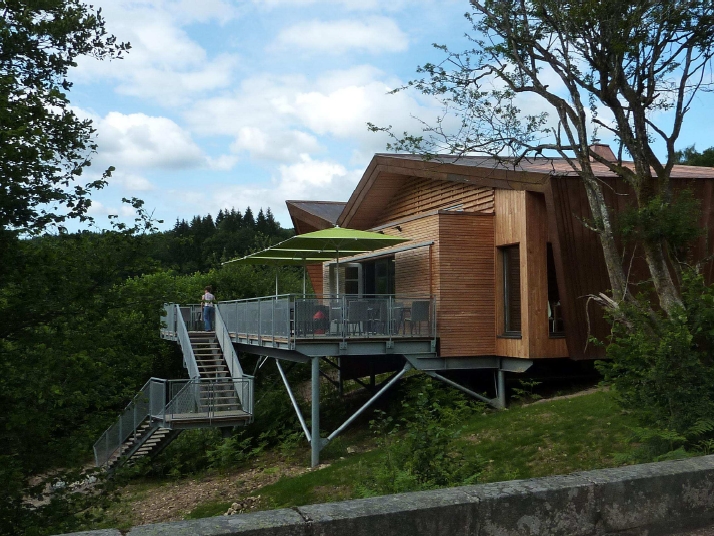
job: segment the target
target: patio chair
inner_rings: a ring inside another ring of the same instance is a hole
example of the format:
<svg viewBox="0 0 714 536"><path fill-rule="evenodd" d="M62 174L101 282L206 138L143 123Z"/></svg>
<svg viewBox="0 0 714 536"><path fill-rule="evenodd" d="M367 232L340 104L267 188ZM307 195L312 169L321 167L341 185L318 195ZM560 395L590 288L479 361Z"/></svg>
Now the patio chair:
<svg viewBox="0 0 714 536"><path fill-rule="evenodd" d="M430 316L431 301L426 300L417 300L412 302L411 311L409 317L405 318L404 321L409 321L410 325L410 332L412 335L416 324L417 333L421 334L422 323L426 322L427 326L427 333L431 333Z"/></svg>
<svg viewBox="0 0 714 536"><path fill-rule="evenodd" d="M370 331L376 334L383 335L388 335L388 324L389 320L388 311L388 301L385 299L379 299L372 301L371 306Z"/></svg>
<svg viewBox="0 0 714 536"><path fill-rule="evenodd" d="M364 329L369 321L369 302L367 301L357 300L348 302L347 329L348 333L364 333ZM355 328L352 331L351 328Z"/></svg>

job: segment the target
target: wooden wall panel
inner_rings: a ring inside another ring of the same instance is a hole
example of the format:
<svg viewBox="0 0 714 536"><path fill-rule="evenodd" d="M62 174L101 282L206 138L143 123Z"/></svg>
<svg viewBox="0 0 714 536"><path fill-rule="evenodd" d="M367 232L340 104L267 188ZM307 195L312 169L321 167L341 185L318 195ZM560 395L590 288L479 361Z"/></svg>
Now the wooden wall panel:
<svg viewBox="0 0 714 536"><path fill-rule="evenodd" d="M315 265L307 265L307 274L311 283L313 290L314 294L323 294L324 283L323 280L323 268L321 264Z"/></svg>
<svg viewBox="0 0 714 536"><path fill-rule="evenodd" d="M559 246L554 249L569 354L572 359L598 359L604 357L604 348L587 343L590 335L604 341L610 332L610 326L603 318L601 309L593 304L588 305L587 295L609 291L610 285L601 245L597 235L582 224L592 218L586 194L581 181L576 178L553 176L550 182L550 190L545 193L549 208L551 234L555 235ZM689 261L693 262L711 256L714 249L714 215L712 211L713 179L677 179L672 181L674 192L689 188L701 202L701 224L706 232L692 250ZM635 204L634 196L623 180L603 179L603 194L613 216L613 223L617 226L617 215ZM626 268L633 282L645 280L649 277L641 248L627 249L619 245ZM710 260L702 269L709 283L714 282L714 261Z"/></svg>
<svg viewBox="0 0 714 536"><path fill-rule="evenodd" d="M475 186L476 185L412 177L392 196L385 209L375 222L374 226L382 225L392 221L437 209L444 209L460 205L461 210L493 212L494 193L492 188Z"/></svg>
<svg viewBox="0 0 714 536"><path fill-rule="evenodd" d="M549 336L548 302L547 254L548 224L544 194L530 192L526 192L525 197L526 219L526 236L528 296L528 303L527 310L529 331L528 336L528 354L530 358L567 357L568 353L566 341L563 337L553 338Z"/></svg>
<svg viewBox="0 0 714 536"><path fill-rule="evenodd" d="M439 252L439 222L438 215L431 215L401 224L402 231L398 232L394 229L384 229L385 234L393 234L410 238L415 242L434 241L433 245L395 254L396 263L395 268L395 290L397 294L408 295L431 295L438 294L439 275L434 268L437 264Z"/></svg>
<svg viewBox="0 0 714 536"><path fill-rule="evenodd" d="M478 213L440 212L439 217L439 280L438 331L440 338L440 356L445 357L491 355L496 353L494 300L495 296L494 221L493 215Z"/></svg>
<svg viewBox="0 0 714 536"><path fill-rule="evenodd" d="M526 214L525 191L496 189L495 194L495 215L494 244L493 255L495 259L496 275L495 279L494 306L496 320L494 324L496 340L496 354L500 356L519 357L529 357L529 318L526 313L528 309L528 274L527 269L528 255L525 247L526 241ZM504 330L503 275L503 262L501 257L498 253L498 246L520 244L521 292L521 338L501 337Z"/></svg>

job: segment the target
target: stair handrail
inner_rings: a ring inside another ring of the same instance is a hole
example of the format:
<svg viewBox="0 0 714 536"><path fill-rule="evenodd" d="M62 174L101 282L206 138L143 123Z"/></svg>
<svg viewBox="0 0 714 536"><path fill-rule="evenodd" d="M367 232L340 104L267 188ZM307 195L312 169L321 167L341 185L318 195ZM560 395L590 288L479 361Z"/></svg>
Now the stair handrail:
<svg viewBox="0 0 714 536"><path fill-rule="evenodd" d="M216 338L220 347L232 378L236 378L243 379L244 373L233 345L229 330L226 325L220 312L220 308L216 306L215 315L215 330ZM235 382L234 387L241 403L244 404L244 391L242 382Z"/></svg>
<svg viewBox="0 0 714 536"><path fill-rule="evenodd" d="M179 304L174 304L176 322L176 333L178 341L182 351L184 365L188 372L189 376L193 379L200 378L200 374L191 343L187 328L182 318Z"/></svg>
<svg viewBox="0 0 714 536"><path fill-rule="evenodd" d="M139 392L133 397L115 423L109 427L95 443L93 447L96 467L100 467L106 464L129 438L136 433L141 424L148 418L154 417L157 409L161 412L166 404L166 380L152 377L147 381Z"/></svg>

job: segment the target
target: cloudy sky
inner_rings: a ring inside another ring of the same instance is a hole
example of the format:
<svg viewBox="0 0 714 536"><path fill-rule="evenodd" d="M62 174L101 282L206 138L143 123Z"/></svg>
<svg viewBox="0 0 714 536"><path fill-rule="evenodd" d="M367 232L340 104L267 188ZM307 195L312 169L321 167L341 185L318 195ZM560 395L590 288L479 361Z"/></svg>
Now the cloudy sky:
<svg viewBox="0 0 714 536"><path fill-rule="evenodd" d="M456 51L466 47L463 35L470 29L463 15L468 9L468 0L95 0L91 3L102 8L110 32L133 47L124 60L103 63L84 58L72 74L75 85L69 98L79 115L94 119L99 149L92 168L97 172L112 164L117 168L109 187L94 196L93 214L99 226L106 226L106 214L127 214L120 201L122 197L140 196L168 228L178 219L218 212L222 208L270 208L283 226L292 226L284 204L285 199L346 200L375 152L385 151L386 137L367 131L366 122L394 126L396 131L419 131L413 115L428 120L437 116L435 104L415 93L387 94L415 76L416 66L444 57L430 45L435 42L451 45ZM711 131L705 114L694 114L682 138L682 146L700 141L701 150L713 144L702 135Z"/></svg>

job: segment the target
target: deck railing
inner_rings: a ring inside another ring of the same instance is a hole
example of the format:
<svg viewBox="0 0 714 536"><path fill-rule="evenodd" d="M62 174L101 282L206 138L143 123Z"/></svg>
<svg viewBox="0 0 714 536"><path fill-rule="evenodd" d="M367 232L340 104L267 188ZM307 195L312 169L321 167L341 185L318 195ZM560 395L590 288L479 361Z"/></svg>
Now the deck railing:
<svg viewBox="0 0 714 536"><path fill-rule="evenodd" d="M281 295L250 299L219 302L218 307L226 328L238 339L291 342L307 339L337 338L344 340L378 338L427 338L436 339L436 300L430 296L379 295L375 296L331 295Z"/></svg>
<svg viewBox="0 0 714 536"><path fill-rule="evenodd" d="M94 445L95 462L98 467L106 464L132 436L137 437L141 432L142 424L156 425L166 428L173 428L183 420L210 426L214 419L246 414L248 418L252 418L254 401L253 377L245 375L239 378L167 380L152 377L142 388L127 406L114 425L109 427Z"/></svg>

